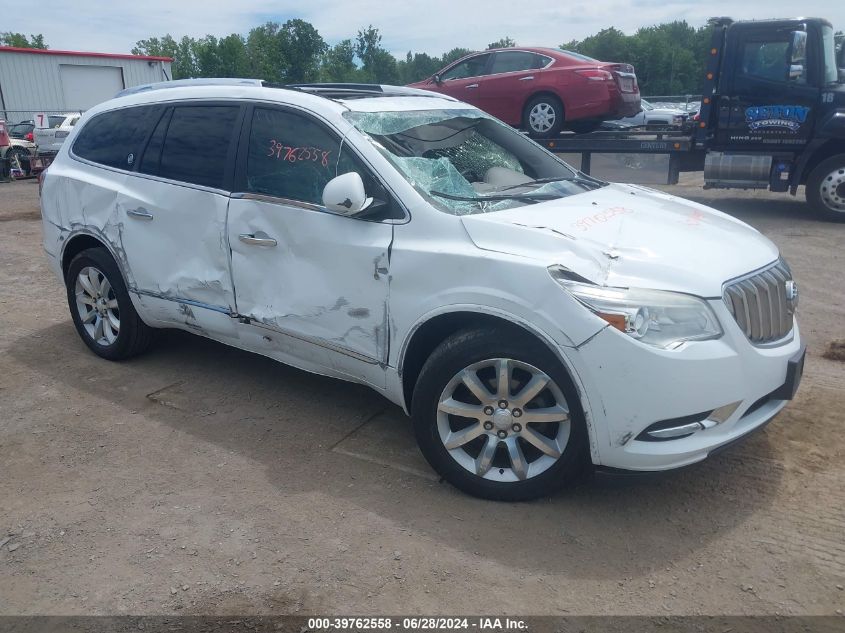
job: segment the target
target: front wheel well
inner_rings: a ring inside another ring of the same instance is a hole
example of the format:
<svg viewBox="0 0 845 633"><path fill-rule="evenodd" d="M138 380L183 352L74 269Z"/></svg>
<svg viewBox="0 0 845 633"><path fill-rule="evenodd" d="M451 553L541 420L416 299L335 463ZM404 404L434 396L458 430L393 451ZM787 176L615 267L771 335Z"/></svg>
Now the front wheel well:
<svg viewBox="0 0 845 633"><path fill-rule="evenodd" d="M66 276L71 262L76 255L85 250L92 248L103 248L108 250L105 244L95 237L85 234L74 236L66 245L62 257L62 273Z"/></svg>
<svg viewBox="0 0 845 633"><path fill-rule="evenodd" d="M551 98L555 100L560 104L565 116L566 110L566 106L562 98L554 92L546 90L541 90L530 95L525 101L523 107L523 116L526 112L528 107L536 98L541 97Z"/></svg>
<svg viewBox="0 0 845 633"><path fill-rule="evenodd" d="M401 375L404 401L407 411L411 409L412 399L417 380L424 365L431 354L443 341L456 332L470 328L489 328L511 333L513 336L533 338L548 346L546 342L528 329L504 318L482 313L462 311L443 314L434 317L424 323L414 332L405 352L401 366ZM564 366L564 372L569 370Z"/></svg>
<svg viewBox="0 0 845 633"><path fill-rule="evenodd" d="M800 184L806 184L812 171L822 162L838 154L842 154L842 139L830 139L813 152L803 169L800 180Z"/></svg>

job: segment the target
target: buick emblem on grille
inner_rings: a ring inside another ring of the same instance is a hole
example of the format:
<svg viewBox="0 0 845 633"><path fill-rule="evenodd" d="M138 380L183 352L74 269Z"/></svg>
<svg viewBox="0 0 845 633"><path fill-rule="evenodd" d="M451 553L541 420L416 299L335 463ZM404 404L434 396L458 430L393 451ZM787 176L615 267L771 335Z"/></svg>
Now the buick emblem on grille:
<svg viewBox="0 0 845 633"><path fill-rule="evenodd" d="M787 280L785 283L785 295L791 309L794 310L798 303L799 294L798 289L797 283L793 280Z"/></svg>

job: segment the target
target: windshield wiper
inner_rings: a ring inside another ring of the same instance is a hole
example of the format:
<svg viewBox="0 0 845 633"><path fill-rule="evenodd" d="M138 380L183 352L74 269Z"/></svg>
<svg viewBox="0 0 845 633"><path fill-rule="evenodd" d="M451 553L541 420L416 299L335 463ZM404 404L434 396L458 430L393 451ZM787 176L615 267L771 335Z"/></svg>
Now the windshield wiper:
<svg viewBox="0 0 845 633"><path fill-rule="evenodd" d="M554 194L523 194L495 195L479 197L461 196L431 190L429 194L452 200L460 201L481 202L491 202L509 200L549 200L558 199L562 196Z"/></svg>
<svg viewBox="0 0 845 633"><path fill-rule="evenodd" d="M606 183L588 176L581 176L577 175L572 177L551 177L535 179L524 183L509 186L499 189L502 191L538 184L546 184L554 182L572 182L583 186L592 189L603 187Z"/></svg>

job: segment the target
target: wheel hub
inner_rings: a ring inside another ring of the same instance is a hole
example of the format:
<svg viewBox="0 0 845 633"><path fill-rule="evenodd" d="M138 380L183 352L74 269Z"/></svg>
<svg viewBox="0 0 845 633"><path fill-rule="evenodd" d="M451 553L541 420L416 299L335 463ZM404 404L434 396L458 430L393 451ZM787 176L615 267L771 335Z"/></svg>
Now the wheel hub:
<svg viewBox="0 0 845 633"><path fill-rule="evenodd" d="M508 431L512 427L514 418L512 412L508 409L497 409L492 416L492 421L496 429Z"/></svg>
<svg viewBox="0 0 845 633"><path fill-rule="evenodd" d="M823 179L820 185L820 193L822 201L829 209L841 212L845 211L845 168L837 168Z"/></svg>

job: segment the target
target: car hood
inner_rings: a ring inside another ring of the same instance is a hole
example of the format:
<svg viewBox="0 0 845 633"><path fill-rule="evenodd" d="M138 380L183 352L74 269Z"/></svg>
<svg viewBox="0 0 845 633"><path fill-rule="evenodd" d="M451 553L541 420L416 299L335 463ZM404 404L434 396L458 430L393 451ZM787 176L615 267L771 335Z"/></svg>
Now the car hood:
<svg viewBox="0 0 845 633"><path fill-rule="evenodd" d="M723 282L769 264L778 258L778 250L772 242L747 224L708 207L640 186L612 184L605 187L553 201L496 212L462 216L461 220L474 244L479 248L539 260L548 265L559 264L598 285L651 288L684 292L704 297L721 297Z"/></svg>

